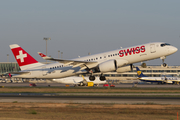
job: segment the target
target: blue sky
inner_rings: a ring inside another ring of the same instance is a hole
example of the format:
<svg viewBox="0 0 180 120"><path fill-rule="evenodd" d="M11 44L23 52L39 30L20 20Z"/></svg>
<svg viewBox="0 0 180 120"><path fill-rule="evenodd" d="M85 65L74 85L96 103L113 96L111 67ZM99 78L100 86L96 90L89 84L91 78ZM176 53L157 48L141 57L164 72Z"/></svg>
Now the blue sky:
<svg viewBox="0 0 180 120"><path fill-rule="evenodd" d="M117 49L121 47L127 47L150 42L167 42L175 46L180 49L180 14L179 16L180 8L180 1L178 0L138 0L73 0L1 0L0 3L0 42L0 55L1 57L0 62L7 62L7 54L9 54L10 62L14 62L15 60L10 50L9 45L12 44L18 44L28 52L36 59L43 62L42 58L36 53L39 51L45 53L46 51L46 43L43 39L43 37L51 37L51 41L48 41L48 55L54 57L58 57L58 49L63 53L63 59L70 59L75 58L78 56L84 56L91 52L92 54ZM168 57L165 62L170 65L180 65L180 51ZM156 65L162 64L160 59L146 62L147 64Z"/></svg>

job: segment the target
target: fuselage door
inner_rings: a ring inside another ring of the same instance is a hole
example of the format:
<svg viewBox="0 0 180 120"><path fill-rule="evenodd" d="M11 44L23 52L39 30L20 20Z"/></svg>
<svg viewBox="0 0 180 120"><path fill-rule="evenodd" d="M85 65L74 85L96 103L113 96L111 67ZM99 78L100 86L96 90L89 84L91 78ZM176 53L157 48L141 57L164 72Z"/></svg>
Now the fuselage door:
<svg viewBox="0 0 180 120"><path fill-rule="evenodd" d="M155 45L156 44L150 44L150 51L151 53L155 53L156 52Z"/></svg>

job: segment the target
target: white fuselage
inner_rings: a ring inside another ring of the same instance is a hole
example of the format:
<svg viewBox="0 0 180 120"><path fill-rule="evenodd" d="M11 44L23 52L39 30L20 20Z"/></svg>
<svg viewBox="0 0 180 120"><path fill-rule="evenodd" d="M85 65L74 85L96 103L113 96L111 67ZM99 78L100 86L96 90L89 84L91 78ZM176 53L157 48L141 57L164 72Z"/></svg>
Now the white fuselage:
<svg viewBox="0 0 180 120"><path fill-rule="evenodd" d="M170 46L161 46L162 43L156 42L155 43L151 43L139 45L131 47L125 48L120 49L102 53L78 58L72 60L86 61L91 62L95 62L92 64L86 64L86 67L91 68L95 67L102 63L107 61L112 60L121 61L119 62L123 64L119 64L118 67L120 67L139 62L155 59L162 57L164 57L172 54L176 52L177 50L177 48L173 46L169 45ZM51 79L67 77L76 75L81 73L85 73L88 72L84 70L85 68L82 69L82 67L78 66L75 67L64 64L57 62L55 63L49 64L40 66L25 70L22 71L27 72L25 71L30 72L27 74L15 75L12 77L27 78L44 78Z"/></svg>
<svg viewBox="0 0 180 120"><path fill-rule="evenodd" d="M167 83L180 82L180 78L178 77L165 77L167 78L163 77L141 77L137 79L139 79L139 80L147 82L162 82L160 83L164 82L162 83Z"/></svg>
<svg viewBox="0 0 180 120"><path fill-rule="evenodd" d="M76 85L77 83L77 85L84 80L83 79L82 77L73 76L71 77L67 77L59 79L52 79L52 81L60 83L67 84ZM96 79L94 81L90 81L89 78L90 77L84 77L84 79L88 82L93 82L93 83L98 85L101 84L105 84L106 83L106 79L105 81L100 81L97 76Z"/></svg>

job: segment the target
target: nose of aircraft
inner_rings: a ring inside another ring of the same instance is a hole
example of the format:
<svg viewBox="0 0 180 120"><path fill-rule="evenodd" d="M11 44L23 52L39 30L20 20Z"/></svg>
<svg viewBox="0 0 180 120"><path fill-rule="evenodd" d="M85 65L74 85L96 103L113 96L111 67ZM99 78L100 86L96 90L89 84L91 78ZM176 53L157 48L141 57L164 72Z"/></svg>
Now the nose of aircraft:
<svg viewBox="0 0 180 120"><path fill-rule="evenodd" d="M173 46L172 45L171 51L170 49L171 53L174 53L178 51L178 48L177 48Z"/></svg>

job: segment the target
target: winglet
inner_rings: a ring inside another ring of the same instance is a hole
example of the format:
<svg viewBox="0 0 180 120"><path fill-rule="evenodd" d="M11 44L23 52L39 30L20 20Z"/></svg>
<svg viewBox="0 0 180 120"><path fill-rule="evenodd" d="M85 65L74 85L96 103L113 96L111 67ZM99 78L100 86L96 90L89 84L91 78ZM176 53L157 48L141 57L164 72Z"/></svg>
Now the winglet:
<svg viewBox="0 0 180 120"><path fill-rule="evenodd" d="M144 75L141 70L137 67L136 66L137 76L140 77L148 77Z"/></svg>
<svg viewBox="0 0 180 120"><path fill-rule="evenodd" d="M37 53L44 59L47 60L51 59L51 57L49 57L44 54L40 52Z"/></svg>

